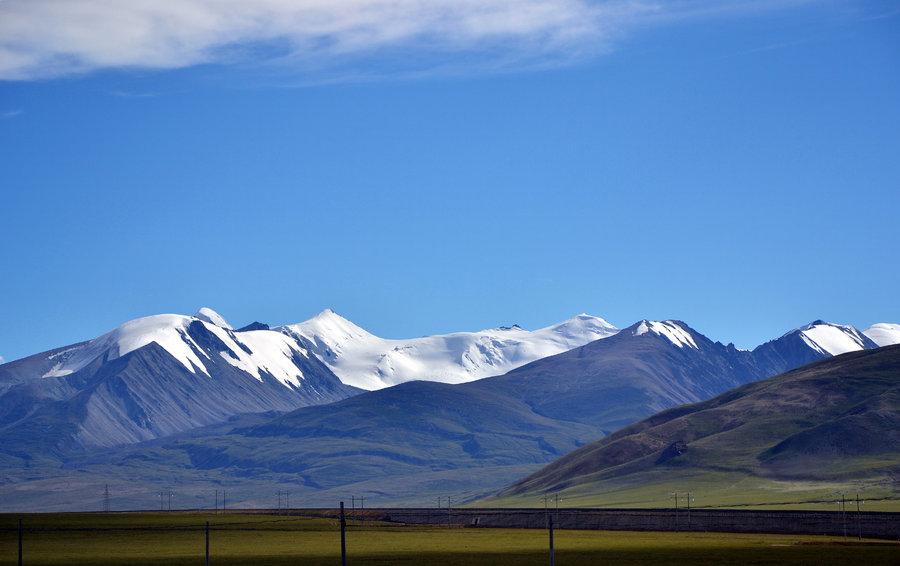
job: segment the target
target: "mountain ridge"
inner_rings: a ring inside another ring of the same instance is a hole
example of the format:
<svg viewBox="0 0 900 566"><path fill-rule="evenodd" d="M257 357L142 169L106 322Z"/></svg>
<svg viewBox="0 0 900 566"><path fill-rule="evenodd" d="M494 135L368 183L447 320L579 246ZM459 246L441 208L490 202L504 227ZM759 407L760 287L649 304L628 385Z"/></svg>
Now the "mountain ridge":
<svg viewBox="0 0 900 566"><path fill-rule="evenodd" d="M560 492L573 498L601 492L608 501L619 491L634 494L636 484L641 486L640 494L679 481L684 489L728 492L722 476L733 483L735 474L771 482L773 493L777 482L806 481L841 482L865 481L871 483L870 489L879 485L872 477L900 471L900 364L900 344L870 350L854 351L812 363L768 379L752 382L705 401L666 410L621 429L603 439L579 448L497 494L497 499L531 497L538 493Z"/></svg>

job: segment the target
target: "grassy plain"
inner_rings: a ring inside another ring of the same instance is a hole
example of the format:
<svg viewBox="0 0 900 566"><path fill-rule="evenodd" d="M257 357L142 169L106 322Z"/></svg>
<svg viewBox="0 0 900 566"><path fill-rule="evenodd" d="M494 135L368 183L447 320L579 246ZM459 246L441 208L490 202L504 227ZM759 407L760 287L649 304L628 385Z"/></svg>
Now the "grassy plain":
<svg viewBox="0 0 900 566"><path fill-rule="evenodd" d="M641 509L652 508L670 508L675 506L674 494L678 494L678 507L686 506L689 493L692 508L730 508L737 509L831 511L841 510L841 501L843 496L846 511L855 511L857 495L860 499L860 510L866 511L900 512L900 494L895 486L874 480L870 482L780 481L735 473L700 470L682 473L668 480L662 473L653 471L623 479L614 479L599 483L585 483L550 494L560 497L566 507L627 508ZM532 493L496 496L473 502L471 506L514 508L541 506L541 500Z"/></svg>
<svg viewBox="0 0 900 566"><path fill-rule="evenodd" d="M330 519L241 514L213 515L170 513L82 514L0 515L0 566L17 564L17 521L22 517L24 528L23 547L24 565L203 565L205 554L205 522L210 521L210 565L340 565L340 529L337 521ZM620 565L774 565L865 564L869 566L900 564L900 545L876 541L862 544L833 537L691 533L647 533L567 530L555 532L555 561L557 565L600 563ZM347 528L346 543L349 566L368 566L394 564L452 566L535 566L548 564L548 533L542 530L411 527L351 522Z"/></svg>

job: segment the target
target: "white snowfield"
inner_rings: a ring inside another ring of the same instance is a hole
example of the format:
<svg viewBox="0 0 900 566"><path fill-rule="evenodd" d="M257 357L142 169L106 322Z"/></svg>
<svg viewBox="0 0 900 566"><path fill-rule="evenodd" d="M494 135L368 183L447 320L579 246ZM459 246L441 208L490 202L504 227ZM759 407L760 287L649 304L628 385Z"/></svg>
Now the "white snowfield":
<svg viewBox="0 0 900 566"><path fill-rule="evenodd" d="M669 320L661 322L643 320L634 332L634 336L640 336L650 332L665 337L676 346L680 348L687 346L695 349L699 349L691 334L676 322Z"/></svg>
<svg viewBox="0 0 900 566"><path fill-rule="evenodd" d="M291 338L281 333L261 330L235 333L222 317L210 309L204 308L193 317L173 314L156 315L133 320L87 343L56 354L57 364L42 377L61 377L80 370L99 357L105 356L107 360L112 360L154 342L163 348L190 371L195 374L198 370L210 376L203 359L209 360L209 355L187 333L188 326L193 322L199 322L225 344L227 351L219 353L225 361L262 381L261 371L269 373L286 385L298 386L303 379L302 371L293 363L292 358L297 354L307 357L306 352ZM248 353L241 345L245 346L253 353Z"/></svg>
<svg viewBox="0 0 900 566"><path fill-rule="evenodd" d="M879 323L873 325L863 332L867 337L880 346L884 346L900 344L900 324L883 323Z"/></svg>
<svg viewBox="0 0 900 566"><path fill-rule="evenodd" d="M532 361L560 353L615 334L618 330L603 319L583 314L561 323L534 331L523 330L517 326L400 340L384 339L371 334L327 308L314 317L302 323L282 327L278 330L290 335L302 337L314 344L313 353L328 365L345 384L368 390L375 390L414 380L424 380L455 384L503 374Z"/></svg>
<svg viewBox="0 0 900 566"><path fill-rule="evenodd" d="M846 353L865 349L863 334L853 327L828 323L817 322L797 329L802 339L810 348L824 355L835 356Z"/></svg>
<svg viewBox="0 0 900 566"><path fill-rule="evenodd" d="M195 313L194 317L218 327L233 330L233 328L221 315L209 308L203 307Z"/></svg>

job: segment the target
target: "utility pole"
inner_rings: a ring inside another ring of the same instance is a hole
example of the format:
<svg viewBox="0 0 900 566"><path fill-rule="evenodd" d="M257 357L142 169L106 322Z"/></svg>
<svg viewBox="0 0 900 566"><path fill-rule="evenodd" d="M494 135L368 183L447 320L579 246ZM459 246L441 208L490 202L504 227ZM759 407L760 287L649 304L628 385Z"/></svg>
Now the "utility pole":
<svg viewBox="0 0 900 566"><path fill-rule="evenodd" d="M215 499L214 514L217 515L218 515L218 490L215 490Z"/></svg>
<svg viewBox="0 0 900 566"><path fill-rule="evenodd" d="M861 528L860 505L860 501L858 492L856 496L857 516L858 536L858 540L861 540Z"/></svg>
<svg viewBox="0 0 900 566"><path fill-rule="evenodd" d="M553 524L553 520L552 516L548 516L549 542L549 562L550 566L554 566L554 539Z"/></svg>
<svg viewBox="0 0 900 566"><path fill-rule="evenodd" d="M103 509L105 513L109 513L110 511L109 491L108 484L105 484L104 499L104 509Z"/></svg>
<svg viewBox="0 0 900 566"><path fill-rule="evenodd" d="M558 491L555 495L556 512L556 516L557 524L559 523L559 505L560 497Z"/></svg>
<svg viewBox="0 0 900 566"><path fill-rule="evenodd" d="M843 537L845 541L847 538L846 514L845 511L845 497L844 493L840 493L842 497L841 502L842 520L843 524Z"/></svg>
<svg viewBox="0 0 900 566"><path fill-rule="evenodd" d="M690 532L691 528L691 494L689 491L687 494L687 505L688 525L688 529Z"/></svg>
<svg viewBox="0 0 900 566"><path fill-rule="evenodd" d="M677 533L678 529L678 491L674 492L675 507L674 520L674 529Z"/></svg>
<svg viewBox="0 0 900 566"><path fill-rule="evenodd" d="M450 528L451 524L452 513L451 508L451 500L450 496L447 496L448 520L448 528Z"/></svg>
<svg viewBox="0 0 900 566"><path fill-rule="evenodd" d="M346 522L344 514L344 503L342 500L340 503L340 517L341 539L341 565L346 566L346 551L345 538Z"/></svg>

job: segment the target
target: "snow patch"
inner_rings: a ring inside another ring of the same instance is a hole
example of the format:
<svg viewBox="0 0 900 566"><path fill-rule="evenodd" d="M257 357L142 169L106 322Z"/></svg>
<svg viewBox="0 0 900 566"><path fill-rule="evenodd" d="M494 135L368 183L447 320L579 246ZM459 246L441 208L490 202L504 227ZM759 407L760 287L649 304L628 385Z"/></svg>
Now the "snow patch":
<svg viewBox="0 0 900 566"><path fill-rule="evenodd" d="M634 336L640 336L651 332L666 338L676 346L681 348L686 346L700 350L690 333L676 322L670 320L662 322L643 320L633 333Z"/></svg>
<svg viewBox="0 0 900 566"><path fill-rule="evenodd" d="M897 344L900 344L900 324L884 323L877 323L865 330L863 334L881 347Z"/></svg>
<svg viewBox="0 0 900 566"><path fill-rule="evenodd" d="M826 356L836 356L844 353L866 349L864 339L856 329L850 326L837 325L818 321L799 329L800 336L807 345L814 350Z"/></svg>
<svg viewBox="0 0 900 566"><path fill-rule="evenodd" d="M294 340L285 334L264 330L243 332L238 335L226 329L207 325L207 329L217 336L226 346L230 352L220 352L221 357L230 364L262 381L262 372L268 373L286 385L299 386L304 377L301 371L292 361L296 354L307 357Z"/></svg>
<svg viewBox="0 0 900 566"><path fill-rule="evenodd" d="M233 330L233 328L223 317L213 310L204 306L193 316L200 320L214 325L218 327Z"/></svg>

